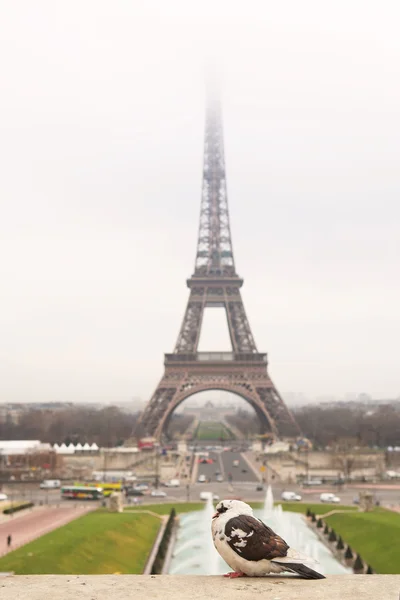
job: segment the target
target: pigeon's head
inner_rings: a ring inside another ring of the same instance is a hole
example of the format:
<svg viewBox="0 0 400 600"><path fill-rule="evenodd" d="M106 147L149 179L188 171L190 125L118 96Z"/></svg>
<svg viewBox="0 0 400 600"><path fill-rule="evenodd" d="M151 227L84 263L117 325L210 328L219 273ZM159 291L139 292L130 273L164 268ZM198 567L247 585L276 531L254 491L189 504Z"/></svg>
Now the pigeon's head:
<svg viewBox="0 0 400 600"><path fill-rule="evenodd" d="M247 504L241 501L232 499L233 500L224 500L218 503L216 507L216 512L213 516L213 519L225 514L231 518L235 516L244 515L253 515L253 511L251 507Z"/></svg>

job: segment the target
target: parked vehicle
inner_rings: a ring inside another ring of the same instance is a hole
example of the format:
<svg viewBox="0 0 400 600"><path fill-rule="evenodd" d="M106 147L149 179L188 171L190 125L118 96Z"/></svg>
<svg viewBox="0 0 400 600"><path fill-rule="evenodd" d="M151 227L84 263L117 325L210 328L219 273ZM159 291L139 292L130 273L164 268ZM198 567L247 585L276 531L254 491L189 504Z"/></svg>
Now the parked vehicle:
<svg viewBox="0 0 400 600"><path fill-rule="evenodd" d="M128 488L125 493L127 497L136 496L144 496L144 495L143 491L132 488Z"/></svg>
<svg viewBox="0 0 400 600"><path fill-rule="evenodd" d="M239 459L238 461L237 459L233 461L232 464L233 467L238 467L239 465Z"/></svg>
<svg viewBox="0 0 400 600"><path fill-rule="evenodd" d="M340 501L341 501L339 497L332 493L322 493L320 496L320 502L335 503L340 503Z"/></svg>
<svg viewBox="0 0 400 600"><path fill-rule="evenodd" d="M315 486L319 486L323 483L321 479L311 479L309 480L305 480L302 485L305 486L310 487Z"/></svg>
<svg viewBox="0 0 400 600"><path fill-rule="evenodd" d="M264 486L262 484L258 484L256 487L256 491L264 491Z"/></svg>
<svg viewBox="0 0 400 600"><path fill-rule="evenodd" d="M4 493L0 493L0 501L4 501L8 500L8 496Z"/></svg>
<svg viewBox="0 0 400 600"><path fill-rule="evenodd" d="M219 482L223 482L224 480L223 476L221 474L216 476L216 481Z"/></svg>
<svg viewBox="0 0 400 600"><path fill-rule="evenodd" d="M151 496L154 497L161 497L165 498L167 496L166 492L162 491L163 490L154 489L153 491L152 489Z"/></svg>
<svg viewBox="0 0 400 600"><path fill-rule="evenodd" d="M59 480L45 480L41 483L40 484L40 489L57 489L61 488L61 481Z"/></svg>
<svg viewBox="0 0 400 600"><path fill-rule="evenodd" d="M336 486L344 485L345 483L345 479L341 478L338 479L334 481L333 480L333 485Z"/></svg>
<svg viewBox="0 0 400 600"><path fill-rule="evenodd" d="M283 491L281 495L281 499L285 501L301 501L302 497L298 494L292 491Z"/></svg>
<svg viewBox="0 0 400 600"><path fill-rule="evenodd" d="M206 476L203 474L201 474L198 478L198 483L205 483L206 481Z"/></svg>
<svg viewBox="0 0 400 600"><path fill-rule="evenodd" d="M172 479L170 480L164 484L167 487L179 487L180 485L180 480L178 479Z"/></svg>
<svg viewBox="0 0 400 600"><path fill-rule="evenodd" d="M144 483L140 483L134 486L134 488L135 490L140 491L148 491L149 489L149 485Z"/></svg>
<svg viewBox="0 0 400 600"><path fill-rule="evenodd" d="M206 491L204 491L200 493L200 500L205 501L209 498L210 492ZM219 496L215 494L212 494L212 497L213 501L219 501Z"/></svg>

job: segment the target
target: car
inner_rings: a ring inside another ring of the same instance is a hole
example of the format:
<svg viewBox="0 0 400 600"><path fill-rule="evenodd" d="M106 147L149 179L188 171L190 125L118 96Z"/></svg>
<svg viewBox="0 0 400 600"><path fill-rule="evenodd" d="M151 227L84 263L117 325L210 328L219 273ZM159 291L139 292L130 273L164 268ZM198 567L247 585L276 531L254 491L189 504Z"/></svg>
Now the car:
<svg viewBox="0 0 400 600"><path fill-rule="evenodd" d="M127 497L134 496L144 496L144 493L141 491L136 489L130 488L128 488L125 493Z"/></svg>
<svg viewBox="0 0 400 600"><path fill-rule="evenodd" d="M204 483L206 482L206 478L204 474L201 474L198 478L198 483Z"/></svg>
<svg viewBox="0 0 400 600"><path fill-rule="evenodd" d="M257 485L256 490L257 491L264 491L264 486L262 484L258 484L260 485Z"/></svg>
<svg viewBox="0 0 400 600"><path fill-rule="evenodd" d="M166 487L180 487L180 480L178 479L172 479L168 481L162 484Z"/></svg>
<svg viewBox="0 0 400 600"><path fill-rule="evenodd" d="M40 489L57 489L61 488L61 481L59 480L45 480L39 485Z"/></svg>
<svg viewBox="0 0 400 600"><path fill-rule="evenodd" d="M223 482L224 480L223 476L220 474L216 476L216 481L219 482Z"/></svg>
<svg viewBox="0 0 400 600"><path fill-rule="evenodd" d="M149 488L148 484L142 483L140 483L134 486L134 488L135 490L140 491L145 491L149 490Z"/></svg>
<svg viewBox="0 0 400 600"><path fill-rule="evenodd" d="M283 491L281 495L281 499L285 501L301 501L302 497L298 494L292 491Z"/></svg>
<svg viewBox="0 0 400 600"><path fill-rule="evenodd" d="M322 485L322 480L320 479L310 479L312 480L307 480L303 481L303 486L308 486L306 487L313 486L318 486Z"/></svg>
<svg viewBox="0 0 400 600"><path fill-rule="evenodd" d="M0 501L4 501L8 500L8 496L6 494L2 493L0 493Z"/></svg>
<svg viewBox="0 0 400 600"><path fill-rule="evenodd" d="M242 469L241 472L243 473L247 473L248 472L247 469Z"/></svg>
<svg viewBox="0 0 400 600"><path fill-rule="evenodd" d="M200 500L206 501L209 497L211 493L212 492L204 491L200 493ZM219 496L215 494L212 494L212 500L215 501L219 501Z"/></svg>
<svg viewBox="0 0 400 600"><path fill-rule="evenodd" d="M166 492L162 491L162 490L155 489L151 491L151 496L154 497L160 497L164 498L167 496Z"/></svg>
<svg viewBox="0 0 400 600"><path fill-rule="evenodd" d="M320 502L335 503L340 503L341 500L340 497L339 497L332 493L322 493L320 496Z"/></svg>

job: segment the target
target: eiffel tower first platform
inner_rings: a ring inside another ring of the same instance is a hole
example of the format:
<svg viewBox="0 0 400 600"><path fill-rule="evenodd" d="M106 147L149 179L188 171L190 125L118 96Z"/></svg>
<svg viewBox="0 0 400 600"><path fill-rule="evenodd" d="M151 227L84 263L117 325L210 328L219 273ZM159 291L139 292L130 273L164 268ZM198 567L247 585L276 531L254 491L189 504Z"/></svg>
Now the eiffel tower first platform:
<svg viewBox="0 0 400 600"><path fill-rule="evenodd" d="M227 195L221 110L218 100L208 103L206 115L203 174L200 219L194 274L187 281L190 294L179 334L173 353L165 355L163 376L140 418L137 428L145 434L160 439L167 431L169 419L176 408L191 395L208 390L222 390L239 395L254 408L260 423L260 433L272 433L274 437L299 435L298 426L268 375L267 366L267 354L258 352L246 314L241 295L243 280L236 274L231 237ZM232 348L232 352L197 352L205 307L221 307L225 309Z"/></svg>

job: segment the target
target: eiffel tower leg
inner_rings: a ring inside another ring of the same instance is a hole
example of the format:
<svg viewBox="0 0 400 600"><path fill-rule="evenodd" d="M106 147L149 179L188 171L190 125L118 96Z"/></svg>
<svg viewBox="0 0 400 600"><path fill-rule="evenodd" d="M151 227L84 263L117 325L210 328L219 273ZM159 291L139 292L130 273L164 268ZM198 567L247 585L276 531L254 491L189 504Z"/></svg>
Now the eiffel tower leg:
<svg viewBox="0 0 400 600"><path fill-rule="evenodd" d="M172 385L163 376L150 401L146 406L139 420L135 429L136 436L153 436L160 440L165 421L172 411L171 407L175 406L175 401L178 394L178 388L181 381L178 381Z"/></svg>
<svg viewBox="0 0 400 600"><path fill-rule="evenodd" d="M281 397L275 387L256 387L256 392L262 407L263 413L268 415L268 419L271 425L271 429L274 433L286 436L297 436L301 434L300 429L291 411L289 410Z"/></svg>

